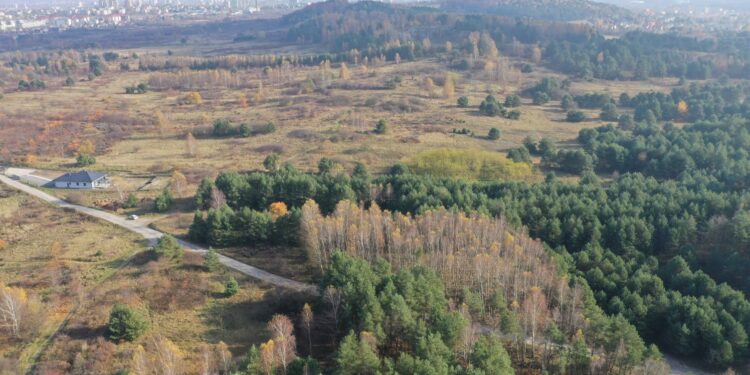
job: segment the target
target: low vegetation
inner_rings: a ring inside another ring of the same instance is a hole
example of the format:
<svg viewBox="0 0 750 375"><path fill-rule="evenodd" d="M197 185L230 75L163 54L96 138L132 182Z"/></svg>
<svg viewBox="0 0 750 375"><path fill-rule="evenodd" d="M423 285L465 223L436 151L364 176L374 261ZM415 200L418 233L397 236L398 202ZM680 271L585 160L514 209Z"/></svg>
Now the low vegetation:
<svg viewBox="0 0 750 375"><path fill-rule="evenodd" d="M531 167L525 163L519 163L506 159L504 155L486 151L451 149L436 149L438 150L425 151L407 160L406 165L415 173L437 177L442 177L471 180L496 180L500 179L513 180L520 180L532 178L534 173Z"/></svg>

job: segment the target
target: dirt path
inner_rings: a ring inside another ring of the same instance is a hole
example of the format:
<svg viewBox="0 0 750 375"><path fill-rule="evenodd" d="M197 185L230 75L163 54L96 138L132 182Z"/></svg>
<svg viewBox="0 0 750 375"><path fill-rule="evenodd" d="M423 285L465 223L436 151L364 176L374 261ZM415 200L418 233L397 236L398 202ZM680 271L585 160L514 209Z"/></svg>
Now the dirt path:
<svg viewBox="0 0 750 375"><path fill-rule="evenodd" d="M146 223L135 220L127 220L122 217L96 209L79 205L73 204L48 194L42 191L0 174L0 182L61 208L72 209L80 213L101 219L136 233L148 240L151 247L165 234L148 227ZM241 262L223 255L219 255L220 261L223 265L249 276L276 286L301 291L316 291L315 286L285 278ZM180 242L186 249L200 253L205 253L207 249L192 243L180 240Z"/></svg>

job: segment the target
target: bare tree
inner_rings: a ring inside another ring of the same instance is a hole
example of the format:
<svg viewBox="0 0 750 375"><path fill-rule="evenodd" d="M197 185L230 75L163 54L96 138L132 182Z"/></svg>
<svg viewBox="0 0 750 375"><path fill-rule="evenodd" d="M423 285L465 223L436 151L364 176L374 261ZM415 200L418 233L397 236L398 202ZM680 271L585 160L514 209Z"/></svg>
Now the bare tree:
<svg viewBox="0 0 750 375"><path fill-rule="evenodd" d="M210 207L215 209L218 208L222 207L226 202L226 198L223 192L216 187L211 188L210 197Z"/></svg>
<svg viewBox="0 0 750 375"><path fill-rule="evenodd" d="M155 367L160 368L162 375L177 375L182 373L182 354L180 350L173 342L166 338L161 336L152 337L152 342L155 358Z"/></svg>
<svg viewBox="0 0 750 375"><path fill-rule="evenodd" d="M143 346L139 345L135 348L132 354L131 364L131 368L135 375L147 375L151 373L151 365L148 357Z"/></svg>
<svg viewBox="0 0 750 375"><path fill-rule="evenodd" d="M284 374L286 373L287 367L296 356L296 339L293 333L293 322L285 315L275 314L268 324L268 329L271 333L275 348L275 357L278 364L281 365Z"/></svg>
<svg viewBox="0 0 750 375"><path fill-rule="evenodd" d="M185 176L179 170L175 170L172 174L170 181L170 185L173 192L174 192L175 196L180 198L184 197L185 191L187 188L187 180Z"/></svg>
<svg viewBox="0 0 750 375"><path fill-rule="evenodd" d="M338 326L338 313L340 308L341 302L341 294L339 290L332 286L328 286L325 291L324 296L326 301L330 306L333 319L334 323L334 333L336 333Z"/></svg>
<svg viewBox="0 0 750 375"><path fill-rule="evenodd" d="M207 344L203 344L201 347L201 351L200 355L201 359L201 370L200 375L216 375L216 372L213 355L211 347Z"/></svg>
<svg viewBox="0 0 750 375"><path fill-rule="evenodd" d="M227 346L223 341L220 341L215 348L216 363L219 368L221 374L228 374L229 372L232 360L232 355Z"/></svg>
<svg viewBox="0 0 750 375"><path fill-rule="evenodd" d="M0 285L0 328L5 328L14 337L20 337L21 327L25 316L25 311L28 304L28 297L24 289L7 287Z"/></svg>
<svg viewBox="0 0 750 375"><path fill-rule="evenodd" d="M189 131L186 135L186 154L190 157L194 157L196 154L196 142L194 137L192 133L190 132Z"/></svg>
<svg viewBox="0 0 750 375"><path fill-rule="evenodd" d="M314 319L313 312L309 304L305 303L302 311L301 318L303 326L305 329L308 341L308 355L312 355L311 332L311 327Z"/></svg>

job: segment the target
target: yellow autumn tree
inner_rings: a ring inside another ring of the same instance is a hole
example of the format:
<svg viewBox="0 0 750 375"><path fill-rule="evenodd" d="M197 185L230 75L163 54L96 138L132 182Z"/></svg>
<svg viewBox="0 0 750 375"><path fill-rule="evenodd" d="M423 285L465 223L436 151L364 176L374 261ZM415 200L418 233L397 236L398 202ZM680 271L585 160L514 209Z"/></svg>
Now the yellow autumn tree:
<svg viewBox="0 0 750 375"><path fill-rule="evenodd" d="M261 365L266 375L272 375L277 366L276 357L275 352L276 352L274 339L271 339L266 342L260 345L260 349Z"/></svg>
<svg viewBox="0 0 750 375"><path fill-rule="evenodd" d="M258 103L259 103L264 99L265 95L263 81L260 81L258 85L258 89L253 97L253 102L257 104Z"/></svg>
<svg viewBox="0 0 750 375"><path fill-rule="evenodd" d="M170 186L175 196L181 198L184 196L187 185L187 180L185 176L179 170L175 170L172 175L170 181Z"/></svg>
<svg viewBox="0 0 750 375"><path fill-rule="evenodd" d="M687 103L683 100L680 100L677 106L678 113L682 116L683 116L687 115L689 111L689 107Z"/></svg>
<svg viewBox="0 0 750 375"><path fill-rule="evenodd" d="M275 220L280 217L285 216L288 212L288 210L287 205L283 202L275 202L270 205L269 210L273 220Z"/></svg>
<svg viewBox="0 0 750 375"><path fill-rule="evenodd" d="M339 75L342 80L347 80L351 78L351 74L346 64L342 62L340 68L340 70Z"/></svg>
<svg viewBox="0 0 750 375"><path fill-rule="evenodd" d="M182 361L183 355L179 347L170 340L164 337L160 336L159 337L153 338L152 341L154 348L154 355L155 359L154 364L164 375L176 375L182 373Z"/></svg>
<svg viewBox="0 0 750 375"><path fill-rule="evenodd" d="M200 93L196 91L194 91L189 93L187 97L190 103L195 104L197 105L202 104L203 99Z"/></svg>
<svg viewBox="0 0 750 375"><path fill-rule="evenodd" d="M535 46L532 50L532 59L536 65L541 63L542 55L542 51L540 47L539 46Z"/></svg>
<svg viewBox="0 0 750 375"><path fill-rule="evenodd" d="M143 346L138 345L134 350L131 356L131 369L135 375L147 375L151 373L151 365L149 359Z"/></svg>
<svg viewBox="0 0 750 375"><path fill-rule="evenodd" d="M248 102L247 97L244 93L240 93L238 97L238 106L242 108L246 108L248 106Z"/></svg>
<svg viewBox="0 0 750 375"><path fill-rule="evenodd" d="M196 153L196 142L194 137L192 133L188 132L186 135L186 154L190 157L194 157Z"/></svg>
<svg viewBox="0 0 750 375"><path fill-rule="evenodd" d="M36 164L38 160L37 156L32 153L28 153L25 157L25 164L30 165L32 165Z"/></svg>
<svg viewBox="0 0 750 375"><path fill-rule="evenodd" d="M422 85L422 89L425 93L427 96L432 97L434 94L435 86L434 82L431 77L425 77L423 80Z"/></svg>
<svg viewBox="0 0 750 375"><path fill-rule="evenodd" d="M155 124L160 135L164 135L164 134L169 126L169 123L166 117L161 111L157 111L154 116L155 116Z"/></svg>
<svg viewBox="0 0 750 375"><path fill-rule="evenodd" d="M92 142L92 141L87 139L80 143L78 147L77 154L80 155L90 155L94 154L95 150L95 146Z"/></svg>
<svg viewBox="0 0 750 375"><path fill-rule="evenodd" d="M444 98L449 100L454 98L455 94L455 83L454 79L452 75L448 74L447 76L446 74L445 81L443 87L443 94Z"/></svg>

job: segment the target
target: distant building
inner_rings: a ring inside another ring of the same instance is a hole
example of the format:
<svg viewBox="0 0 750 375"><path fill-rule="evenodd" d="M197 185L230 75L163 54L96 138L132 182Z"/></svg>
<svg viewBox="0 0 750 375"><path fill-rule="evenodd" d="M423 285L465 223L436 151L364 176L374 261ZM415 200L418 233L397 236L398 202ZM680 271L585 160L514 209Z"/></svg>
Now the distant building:
<svg viewBox="0 0 750 375"><path fill-rule="evenodd" d="M110 183L107 175L103 173L86 171L79 171L81 172L67 173L52 181L55 188L77 189L90 189L105 188L109 187Z"/></svg>
<svg viewBox="0 0 750 375"><path fill-rule="evenodd" d="M47 19L23 19L17 21L17 25L19 30L23 30L38 29L45 27L47 23Z"/></svg>

